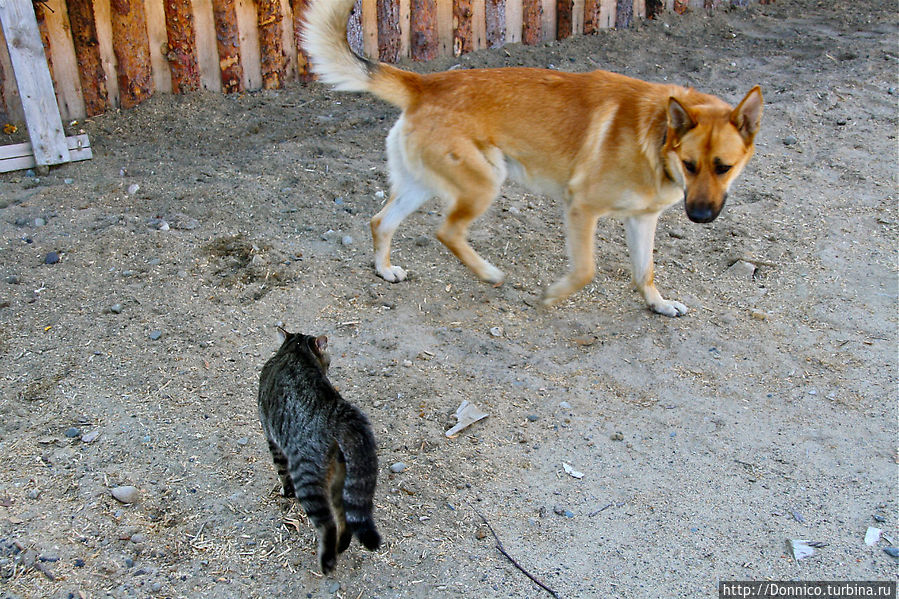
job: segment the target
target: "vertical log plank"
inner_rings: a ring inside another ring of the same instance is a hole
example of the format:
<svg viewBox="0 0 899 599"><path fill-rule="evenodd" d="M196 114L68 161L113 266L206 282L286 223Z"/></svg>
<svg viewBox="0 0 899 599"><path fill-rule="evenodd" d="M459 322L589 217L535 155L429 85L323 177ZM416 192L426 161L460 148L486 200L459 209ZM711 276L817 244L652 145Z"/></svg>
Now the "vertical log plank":
<svg viewBox="0 0 899 599"><path fill-rule="evenodd" d="M366 50L363 27L363 14L365 10L362 0L356 0L353 8L349 16L347 28L347 36L350 47L357 55L363 56L366 54Z"/></svg>
<svg viewBox="0 0 899 599"><path fill-rule="evenodd" d="M620 29L624 28L628 28L632 25L633 19L633 0L617 0L615 23L615 27Z"/></svg>
<svg viewBox="0 0 899 599"><path fill-rule="evenodd" d="M487 47L492 48L497 48L502 46L506 41L506 25L505 0L486 0L485 5L486 33L486 39Z"/></svg>
<svg viewBox="0 0 899 599"><path fill-rule="evenodd" d="M282 46L282 17L280 0L256 0L257 20L259 31L259 40L262 86L266 89L277 89L283 87L286 71L286 56Z"/></svg>
<svg viewBox="0 0 899 599"><path fill-rule="evenodd" d="M456 56L470 52L474 49L472 30L472 0L453 0L453 54Z"/></svg>
<svg viewBox="0 0 899 599"><path fill-rule="evenodd" d="M121 106L127 109L135 106L150 96L154 91L144 4L139 0L110 0L113 47L117 63L117 74Z"/></svg>
<svg viewBox="0 0 899 599"><path fill-rule="evenodd" d="M399 0L377 0L377 23L378 45L378 59L385 62L394 63L399 61L402 44L401 40Z"/></svg>
<svg viewBox="0 0 899 599"><path fill-rule="evenodd" d="M243 73L241 59L239 37L235 4L235 0L212 0L213 11L217 42L222 89L226 93L244 92Z"/></svg>
<svg viewBox="0 0 899 599"><path fill-rule="evenodd" d="M438 54L442 56L453 55L454 34L453 17L453 0L437 0L437 21L438 43Z"/></svg>
<svg viewBox="0 0 899 599"><path fill-rule="evenodd" d="M155 92L172 93L171 71L166 56L168 41L165 20L164 0L143 0L146 24L151 72Z"/></svg>
<svg viewBox="0 0 899 599"><path fill-rule="evenodd" d="M200 85L203 89L215 92L222 92L222 81L217 44L217 34L213 9L211 0L190 0L193 8L195 43L200 81Z"/></svg>
<svg viewBox="0 0 899 599"><path fill-rule="evenodd" d="M594 33L599 29L600 7L600 0L585 0L584 7L584 19L583 32L586 36Z"/></svg>
<svg viewBox="0 0 899 599"><path fill-rule="evenodd" d="M172 92L181 94L197 90L200 86L200 76L195 36L194 19L190 0L163 0L163 4L167 35L167 49L166 56L171 74Z"/></svg>
<svg viewBox="0 0 899 599"><path fill-rule="evenodd" d="M571 36L573 31L573 18L574 0L557 0L557 21L556 38L561 40Z"/></svg>
<svg viewBox="0 0 899 599"><path fill-rule="evenodd" d="M54 66L52 73L58 106L63 120L83 118L86 114L84 101L79 78L77 60L70 32L66 6L64 0L48 0L45 12L45 24L50 46L52 50Z"/></svg>
<svg viewBox="0 0 899 599"><path fill-rule="evenodd" d="M541 41L541 36L542 14L543 10L541 0L522 0L522 34L521 41L526 44L531 45L535 45Z"/></svg>
<svg viewBox="0 0 899 599"><path fill-rule="evenodd" d="M600 0L600 8L599 29L609 29L615 27L616 20L617 0Z"/></svg>
<svg viewBox="0 0 899 599"><path fill-rule="evenodd" d="M79 70L79 75L85 107L86 116L93 116L103 112L109 107L109 101L106 84L107 77L102 64L92 2L88 0L68 0L67 5L73 43Z"/></svg>
<svg viewBox="0 0 899 599"><path fill-rule="evenodd" d="M309 56L303 49L302 44L302 37L305 25L305 12L308 6L308 0L291 0L291 5L293 20L295 44L297 49L297 74L299 79L304 82L309 82L314 79L314 75L312 71Z"/></svg>
<svg viewBox="0 0 899 599"><path fill-rule="evenodd" d="M378 23L378 0L362 0L361 4L362 8L361 19L364 51L364 55L374 59L379 60Z"/></svg>
<svg viewBox="0 0 899 599"><path fill-rule="evenodd" d="M436 0L411 0L410 11L411 30L410 51L412 60L431 60L437 57L438 53L437 6Z"/></svg>

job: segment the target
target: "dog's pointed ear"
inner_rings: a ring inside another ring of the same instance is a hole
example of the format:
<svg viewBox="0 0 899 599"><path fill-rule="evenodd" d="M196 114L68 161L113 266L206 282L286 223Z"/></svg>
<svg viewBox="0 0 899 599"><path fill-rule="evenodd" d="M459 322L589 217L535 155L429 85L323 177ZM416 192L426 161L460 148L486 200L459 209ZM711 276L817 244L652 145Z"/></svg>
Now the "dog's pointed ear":
<svg viewBox="0 0 899 599"><path fill-rule="evenodd" d="M756 86L750 90L737 107L732 112L730 118L731 122L738 130L747 142L751 142L759 129L763 111L763 99L760 87Z"/></svg>
<svg viewBox="0 0 899 599"><path fill-rule="evenodd" d="M315 346L316 350L320 355L324 354L327 350L328 340L326 336L322 335L315 338Z"/></svg>
<svg viewBox="0 0 899 599"><path fill-rule="evenodd" d="M288 331L278 324L276 327L278 339L279 343L283 343L290 335Z"/></svg>
<svg viewBox="0 0 899 599"><path fill-rule="evenodd" d="M677 137L680 137L696 126L696 122L688 111L678 99L672 96L668 102L668 127L674 131Z"/></svg>

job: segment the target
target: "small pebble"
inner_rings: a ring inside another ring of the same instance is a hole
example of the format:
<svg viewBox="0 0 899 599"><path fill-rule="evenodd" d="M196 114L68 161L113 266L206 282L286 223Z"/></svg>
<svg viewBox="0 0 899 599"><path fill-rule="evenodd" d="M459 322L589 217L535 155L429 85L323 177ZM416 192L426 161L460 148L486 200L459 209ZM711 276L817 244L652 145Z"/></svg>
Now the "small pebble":
<svg viewBox="0 0 899 599"><path fill-rule="evenodd" d="M148 265L152 266L156 266L160 264L161 263L161 259L157 258L152 258L147 261Z"/></svg>
<svg viewBox="0 0 899 599"><path fill-rule="evenodd" d="M137 193L140 189L140 185L135 183L130 185L127 189L128 196L129 195L133 195Z"/></svg>
<svg viewBox="0 0 899 599"><path fill-rule="evenodd" d="M535 414L528 414L526 417L528 421L532 422L536 422L539 418L539 416Z"/></svg>
<svg viewBox="0 0 899 599"><path fill-rule="evenodd" d="M405 471L406 467L406 465L402 462L393 463L390 467L391 472L396 473L401 473Z"/></svg>
<svg viewBox="0 0 899 599"><path fill-rule="evenodd" d="M340 583L338 582L333 582L329 584L328 588L328 592L332 594L335 594L340 588Z"/></svg>
<svg viewBox="0 0 899 599"><path fill-rule="evenodd" d="M886 519L883 515L874 514L872 516L875 521L881 523L886 521Z"/></svg>
<svg viewBox="0 0 899 599"><path fill-rule="evenodd" d="M412 366L413 364L411 360L405 359L407 360L403 360L402 365L407 368Z"/></svg>
<svg viewBox="0 0 899 599"><path fill-rule="evenodd" d="M116 303L109 307L109 312L113 313L114 314L119 314L123 311L123 307L120 303Z"/></svg>
<svg viewBox="0 0 899 599"><path fill-rule="evenodd" d="M567 509L560 506L554 506L553 510L555 514L568 518L574 518L574 513Z"/></svg>
<svg viewBox="0 0 899 599"><path fill-rule="evenodd" d="M44 263L48 265L52 265L57 263L60 261L60 257L58 253L50 251L52 252L47 253L44 259Z"/></svg>
<svg viewBox="0 0 899 599"><path fill-rule="evenodd" d="M566 401L562 401L561 403L560 401L559 407L562 409L568 410L571 409L571 405Z"/></svg>
<svg viewBox="0 0 899 599"><path fill-rule="evenodd" d="M342 237L341 242L344 246L348 246L353 244L354 241L352 237L348 235Z"/></svg>
<svg viewBox="0 0 899 599"><path fill-rule="evenodd" d="M39 498L41 493L40 490L36 489L32 489L27 495L28 498L34 500Z"/></svg>
<svg viewBox="0 0 899 599"><path fill-rule="evenodd" d="M74 183L74 179L70 178L65 178L64 180L64 184L70 185Z"/></svg>
<svg viewBox="0 0 899 599"><path fill-rule="evenodd" d="M423 235L415 238L414 244L419 247L425 247L430 245L431 241L430 237Z"/></svg>
<svg viewBox="0 0 899 599"><path fill-rule="evenodd" d="M34 219L34 226L37 227L42 227L46 225L46 221L44 218L38 217Z"/></svg>
<svg viewBox="0 0 899 599"><path fill-rule="evenodd" d="M130 568L134 566L134 562L133 558L127 557L124 560L126 567Z"/></svg>
<svg viewBox="0 0 899 599"><path fill-rule="evenodd" d="M791 135L787 136L782 140L783 144L789 146L794 145L798 142L797 138Z"/></svg>
<svg viewBox="0 0 899 599"><path fill-rule="evenodd" d="M489 332L491 336L497 337L501 337L503 334L503 328L498 326L489 329Z"/></svg>
<svg viewBox="0 0 899 599"><path fill-rule="evenodd" d="M883 550L890 556L895 558L899 558L899 548L893 547L885 547Z"/></svg>
<svg viewBox="0 0 899 599"><path fill-rule="evenodd" d="M157 329L158 330L154 330L149 333L149 338L154 341L160 339L162 335L162 331Z"/></svg>
<svg viewBox="0 0 899 599"><path fill-rule="evenodd" d="M82 432L80 428L76 427L70 427L64 433L67 438L75 438L81 436Z"/></svg>
<svg viewBox="0 0 899 599"><path fill-rule="evenodd" d="M617 431L610 436L611 440L616 441L622 441L624 438L623 432Z"/></svg>
<svg viewBox="0 0 899 599"><path fill-rule="evenodd" d="M111 489L112 496L117 500L122 503L128 504L136 502L139 498L140 494L139 490L133 486L128 485L124 486L119 486Z"/></svg>
<svg viewBox="0 0 899 599"><path fill-rule="evenodd" d="M5 280L9 284L20 284L21 280L20 279L17 275L8 275Z"/></svg>
<svg viewBox="0 0 899 599"><path fill-rule="evenodd" d="M130 541L137 544L146 542L147 538L145 534L143 533L135 533L130 537Z"/></svg>
<svg viewBox="0 0 899 599"><path fill-rule="evenodd" d="M34 170L33 169L29 169L27 170L26 171L25 176L29 178L35 178L36 176L36 174Z"/></svg>
<svg viewBox="0 0 899 599"><path fill-rule="evenodd" d="M80 568L85 566L85 562L83 559L77 558L73 560L73 564L74 566Z"/></svg>
<svg viewBox="0 0 899 599"><path fill-rule="evenodd" d="M98 438L100 434L100 430L95 430L85 434L81 438L82 443L91 443Z"/></svg>
<svg viewBox="0 0 899 599"><path fill-rule="evenodd" d="M247 437L244 437L240 438L236 441L238 445L244 446L248 444L249 440Z"/></svg>

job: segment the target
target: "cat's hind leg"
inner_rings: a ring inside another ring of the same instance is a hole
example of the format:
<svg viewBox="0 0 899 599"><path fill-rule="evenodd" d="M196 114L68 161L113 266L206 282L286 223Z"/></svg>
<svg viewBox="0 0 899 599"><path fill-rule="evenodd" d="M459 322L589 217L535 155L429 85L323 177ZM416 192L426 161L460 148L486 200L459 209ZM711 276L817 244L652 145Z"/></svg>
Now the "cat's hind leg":
<svg viewBox="0 0 899 599"><path fill-rule="evenodd" d="M337 525L338 533L337 550L338 554L344 552L348 547L352 539L352 531L347 524L342 495L344 486L346 469L344 457L338 449L331 465L329 487L331 500L331 504Z"/></svg>
<svg viewBox="0 0 899 599"><path fill-rule="evenodd" d="M277 444L269 438L268 442L273 461L282 484L282 489L281 493L283 497L295 497L295 490L290 476L288 470L288 462L286 456Z"/></svg>
<svg viewBox="0 0 899 599"><path fill-rule="evenodd" d="M327 484L326 467L317 461L298 457L290 459L290 473L296 497L315 527L318 540L318 549L317 553L323 574L329 574L335 567L337 552L337 527L331 507L330 494Z"/></svg>

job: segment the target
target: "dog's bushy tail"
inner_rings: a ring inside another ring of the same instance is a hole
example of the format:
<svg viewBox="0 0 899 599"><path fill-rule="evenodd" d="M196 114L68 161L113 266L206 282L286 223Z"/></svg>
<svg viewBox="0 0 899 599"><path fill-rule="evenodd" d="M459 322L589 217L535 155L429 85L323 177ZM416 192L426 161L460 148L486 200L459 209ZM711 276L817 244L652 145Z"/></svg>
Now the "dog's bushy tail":
<svg viewBox="0 0 899 599"><path fill-rule="evenodd" d="M309 54L314 71L322 81L344 91L369 92L402 108L406 108L411 102L419 75L361 57L355 54L347 42L347 22L355 0L312 0L305 12L305 20L302 36L303 49Z"/></svg>

